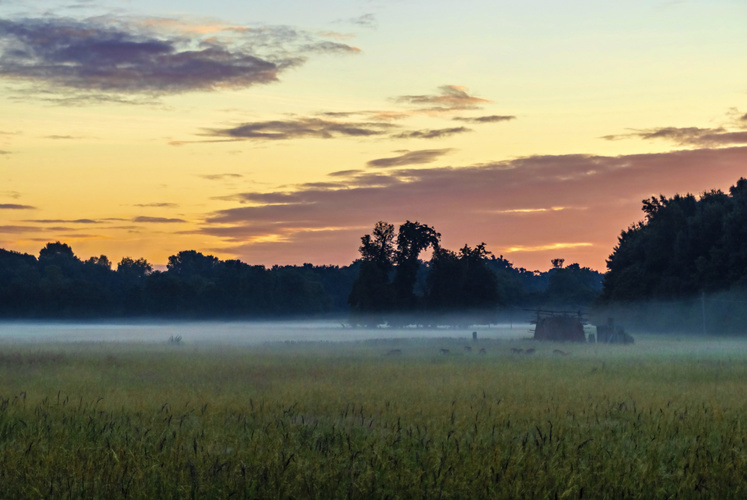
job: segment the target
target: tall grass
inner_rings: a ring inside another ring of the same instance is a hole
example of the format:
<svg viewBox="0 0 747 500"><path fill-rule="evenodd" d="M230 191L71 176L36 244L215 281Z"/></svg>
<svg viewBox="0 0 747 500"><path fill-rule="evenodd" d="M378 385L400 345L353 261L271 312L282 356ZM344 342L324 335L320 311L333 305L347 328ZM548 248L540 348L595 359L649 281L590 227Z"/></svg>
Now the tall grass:
<svg viewBox="0 0 747 500"><path fill-rule="evenodd" d="M693 340L669 342L645 338L632 347L561 346L568 356L553 355L553 345L537 344L534 356L512 354L510 348L519 343L480 341L488 353L464 352L461 341L445 340L276 345L225 350L207 347L92 344L2 347L0 358L0 486L6 498L496 498L745 497L747 468L745 414L747 403L747 344L734 341L725 346ZM386 356L395 346L402 354Z"/></svg>

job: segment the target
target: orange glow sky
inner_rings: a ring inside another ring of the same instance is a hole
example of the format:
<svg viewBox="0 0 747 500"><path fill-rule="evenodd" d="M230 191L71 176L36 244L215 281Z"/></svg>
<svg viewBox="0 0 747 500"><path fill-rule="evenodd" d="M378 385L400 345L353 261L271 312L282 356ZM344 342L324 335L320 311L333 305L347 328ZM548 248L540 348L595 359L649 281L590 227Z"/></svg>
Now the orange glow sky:
<svg viewBox="0 0 747 500"><path fill-rule="evenodd" d="M641 201L653 195L726 190L747 172L747 28L747 4L741 0L685 1L632 0L627 2L550 1L280 0L271 2L120 0L9 0L0 3L0 248L35 254L49 241L66 241L81 259L104 254L116 264L125 255L163 266L170 255L189 249L255 264L348 264L356 258L360 239L380 219L397 225L409 219L436 227L447 249L486 242L487 249L521 267L546 271L555 257L602 271L621 231L642 218Z"/></svg>

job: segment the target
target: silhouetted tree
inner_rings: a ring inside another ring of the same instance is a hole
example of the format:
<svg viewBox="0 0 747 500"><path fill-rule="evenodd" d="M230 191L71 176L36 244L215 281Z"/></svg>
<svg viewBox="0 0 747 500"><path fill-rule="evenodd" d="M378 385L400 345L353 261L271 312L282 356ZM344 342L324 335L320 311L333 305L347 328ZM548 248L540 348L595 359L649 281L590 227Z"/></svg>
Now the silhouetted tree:
<svg viewBox="0 0 747 500"><path fill-rule="evenodd" d="M460 250L460 258L466 265L466 276L464 290L464 304L465 310L481 314L483 319L492 320L499 300L496 274L491 273L485 262L490 252L485 249L485 243L481 243L472 248L466 245Z"/></svg>
<svg viewBox="0 0 747 500"><path fill-rule="evenodd" d="M205 255L199 252L192 250L182 251L169 257L167 267L168 271L182 277L209 277L214 271L219 262L217 258L211 255Z"/></svg>
<svg viewBox="0 0 747 500"><path fill-rule="evenodd" d="M484 242L473 248L466 245L457 253L441 248L434 250L430 265L430 271L428 276L427 307L432 314L447 316L459 313L466 318L470 317L472 321L493 321L499 301L497 276L490 269L487 264L487 258L490 252L486 250Z"/></svg>
<svg viewBox="0 0 747 500"><path fill-rule="evenodd" d="M393 282L394 291L397 308L405 312L410 312L417 309L417 301L413 291L421 263L419 257L422 252L428 248L439 249L441 235L428 225L408 221L400 226L397 239L397 248L395 254L396 270Z"/></svg>
<svg viewBox="0 0 747 500"><path fill-rule="evenodd" d="M708 191L697 197L691 194L668 197L661 196L643 200L644 220L624 230L607 262L608 271L605 277L602 297L606 301L630 301L652 299L674 299L698 296L701 292L713 292L747 284L747 180L741 179L726 194L718 190Z"/></svg>
<svg viewBox="0 0 747 500"><path fill-rule="evenodd" d="M389 274L394 264L394 225L379 221L375 226L371 235L367 234L362 237L359 249L361 254L359 275L353 285L349 298L352 319L358 323L373 326L382 321L382 314L392 310L394 303L394 296L392 288L389 282Z"/></svg>
<svg viewBox="0 0 747 500"><path fill-rule="evenodd" d="M600 294L602 283L602 275L591 269L574 263L564 267L555 267L548 272L549 276L548 288L545 294L544 303L565 308L579 308L591 304Z"/></svg>
<svg viewBox="0 0 747 500"><path fill-rule="evenodd" d="M8 317L33 317L38 316L42 305L39 301L40 289L40 275L37 259L32 255L0 249L0 315Z"/></svg>
<svg viewBox="0 0 747 500"><path fill-rule="evenodd" d="M135 260L130 257L123 257L117 266L117 273L128 278L140 279L151 273L153 269L152 265L143 258Z"/></svg>

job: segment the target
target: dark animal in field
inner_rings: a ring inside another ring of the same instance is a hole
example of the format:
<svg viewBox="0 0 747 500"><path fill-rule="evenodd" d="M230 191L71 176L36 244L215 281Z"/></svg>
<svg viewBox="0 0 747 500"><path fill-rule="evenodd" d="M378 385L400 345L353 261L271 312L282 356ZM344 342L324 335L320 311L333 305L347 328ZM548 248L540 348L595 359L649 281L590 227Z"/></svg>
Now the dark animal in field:
<svg viewBox="0 0 747 500"><path fill-rule="evenodd" d="M536 349L534 348L530 348L525 351L524 350L524 354L529 355L531 355L535 353Z"/></svg>
<svg viewBox="0 0 747 500"><path fill-rule="evenodd" d="M482 354L486 354L486 352L487 352L485 348L483 347L484 348L480 348L479 353Z"/></svg>
<svg viewBox="0 0 747 500"><path fill-rule="evenodd" d="M561 350L559 349L554 349L553 352L555 354L557 354L565 356L569 355L569 353Z"/></svg>
<svg viewBox="0 0 747 500"><path fill-rule="evenodd" d="M402 353L401 349L394 349L387 351L386 355L388 356L392 356L401 355Z"/></svg>
<svg viewBox="0 0 747 500"><path fill-rule="evenodd" d="M520 354L524 352L524 350L520 348L511 348L511 352L515 354Z"/></svg>
<svg viewBox="0 0 747 500"><path fill-rule="evenodd" d="M450 350L449 349L441 348L440 350L440 354L445 355L449 354L450 352Z"/></svg>
<svg viewBox="0 0 747 500"><path fill-rule="evenodd" d="M464 346L464 351L470 352L472 351L472 347L470 346Z"/></svg>

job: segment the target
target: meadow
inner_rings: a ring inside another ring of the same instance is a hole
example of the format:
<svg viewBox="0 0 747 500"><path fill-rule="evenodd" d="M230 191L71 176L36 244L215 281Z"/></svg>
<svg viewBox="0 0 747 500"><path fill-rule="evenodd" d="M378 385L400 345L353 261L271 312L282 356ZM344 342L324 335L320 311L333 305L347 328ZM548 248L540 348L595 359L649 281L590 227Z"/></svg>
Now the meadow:
<svg viewBox="0 0 747 500"><path fill-rule="evenodd" d="M189 341L152 343L0 343L0 488L5 498L744 498L747 493L747 342L739 340L637 336L634 346L542 344L528 340L399 339L346 342L293 342L238 346L190 345Z"/></svg>

